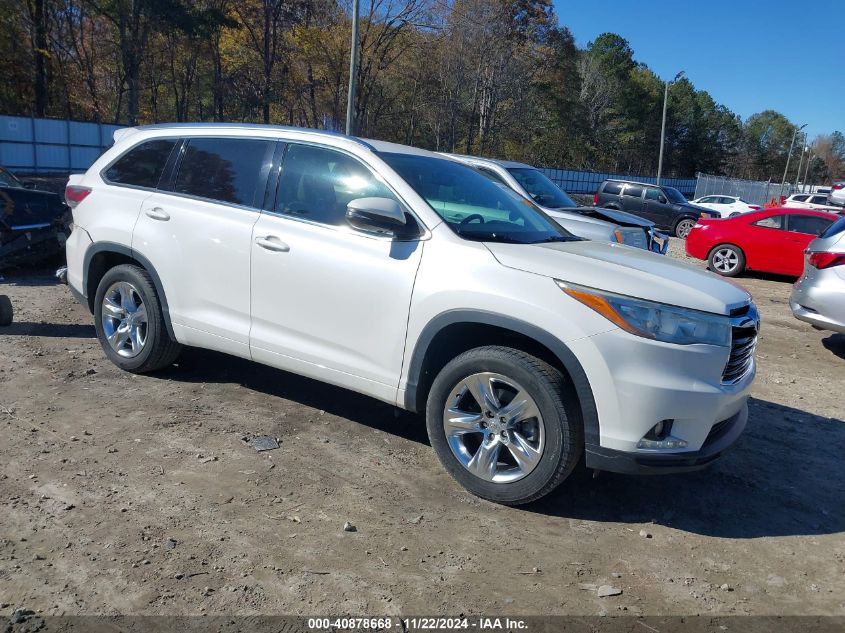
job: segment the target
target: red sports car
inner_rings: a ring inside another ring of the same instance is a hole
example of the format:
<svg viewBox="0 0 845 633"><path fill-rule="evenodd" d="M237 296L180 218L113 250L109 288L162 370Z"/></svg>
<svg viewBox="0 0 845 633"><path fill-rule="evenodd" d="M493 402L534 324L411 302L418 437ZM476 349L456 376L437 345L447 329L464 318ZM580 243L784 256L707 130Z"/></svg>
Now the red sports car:
<svg viewBox="0 0 845 633"><path fill-rule="evenodd" d="M707 261L710 270L727 277L735 277L747 269L793 276L801 276L804 264L804 251L808 244L830 226L840 216L828 212L790 208L773 208L767 210L745 213L729 219L699 219L686 240L686 251L690 256Z"/></svg>

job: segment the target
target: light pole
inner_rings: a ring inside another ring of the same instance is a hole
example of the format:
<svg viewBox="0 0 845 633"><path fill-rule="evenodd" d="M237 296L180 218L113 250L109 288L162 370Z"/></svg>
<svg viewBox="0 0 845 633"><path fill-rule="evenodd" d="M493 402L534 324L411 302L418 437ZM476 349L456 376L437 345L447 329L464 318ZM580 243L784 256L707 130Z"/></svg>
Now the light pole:
<svg viewBox="0 0 845 633"><path fill-rule="evenodd" d="M809 147L808 159L805 168L805 173L802 188L802 193L804 192L807 182L810 165L812 161L813 155L812 149Z"/></svg>
<svg viewBox="0 0 845 633"><path fill-rule="evenodd" d="M801 170L802 165L804 156L807 151L806 138L806 134L805 132L803 141L801 144L801 150L799 156L799 162L796 174L795 184L797 185L800 180Z"/></svg>
<svg viewBox="0 0 845 633"><path fill-rule="evenodd" d="M350 60L350 67L345 131L347 135L352 135L354 131L354 117L356 80L358 61L359 31L359 0L353 0L352 29L352 36Z"/></svg>
<svg viewBox="0 0 845 633"><path fill-rule="evenodd" d="M795 140L797 133L805 128L808 124L804 124L799 127L795 128L789 150L786 164L780 188L779 197L783 197L783 191L787 175L787 173Z"/></svg>
<svg viewBox="0 0 845 633"><path fill-rule="evenodd" d="M661 131L660 142L659 159L657 176L655 184L660 185L662 172L663 158L665 135L666 117L667 113L668 91L669 85L679 80L684 75L684 71L680 71L676 75L673 80L665 84Z"/></svg>

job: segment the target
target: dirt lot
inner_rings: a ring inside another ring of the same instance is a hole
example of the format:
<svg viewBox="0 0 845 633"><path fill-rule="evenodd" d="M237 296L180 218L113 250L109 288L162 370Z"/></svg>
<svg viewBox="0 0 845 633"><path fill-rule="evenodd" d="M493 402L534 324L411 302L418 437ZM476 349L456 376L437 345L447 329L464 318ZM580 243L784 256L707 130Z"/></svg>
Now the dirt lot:
<svg viewBox="0 0 845 633"><path fill-rule="evenodd" d="M17 324L0 331L0 615L20 606L48 614L462 614L845 614L845 336L819 332L792 318L787 304L791 281L754 275L739 281L754 294L763 318L758 378L754 388L749 427L735 449L708 470L690 475L652 478L581 474L541 503L522 509L501 508L466 494L440 467L428 444L421 420L361 396L218 354L189 349L176 367L158 375L140 377L121 372L104 360L89 315L47 272L7 277L0 291L12 296ZM280 449L259 454L241 439L266 433L281 439ZM622 595L599 599L595 587L606 584L623 589ZM357 526L357 533L342 530L346 520Z"/></svg>

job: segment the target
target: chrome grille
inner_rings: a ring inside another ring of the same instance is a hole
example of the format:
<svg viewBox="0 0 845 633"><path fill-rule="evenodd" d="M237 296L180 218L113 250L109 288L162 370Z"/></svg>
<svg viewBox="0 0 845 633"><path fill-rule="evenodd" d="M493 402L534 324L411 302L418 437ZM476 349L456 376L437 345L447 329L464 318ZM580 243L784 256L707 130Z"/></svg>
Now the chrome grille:
<svg viewBox="0 0 845 633"><path fill-rule="evenodd" d="M740 381L752 370L753 366L759 328L759 316L756 308L753 303L740 310L731 317L732 327L732 342L730 354L722 375L722 384L734 384Z"/></svg>

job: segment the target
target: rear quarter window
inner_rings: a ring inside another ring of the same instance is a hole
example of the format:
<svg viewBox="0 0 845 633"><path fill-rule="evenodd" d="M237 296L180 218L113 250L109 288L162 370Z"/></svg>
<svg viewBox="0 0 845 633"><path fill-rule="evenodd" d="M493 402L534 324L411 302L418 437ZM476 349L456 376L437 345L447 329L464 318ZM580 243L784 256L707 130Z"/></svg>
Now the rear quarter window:
<svg viewBox="0 0 845 633"><path fill-rule="evenodd" d="M131 149L119 158L107 168L103 175L107 182L114 184L148 188L156 188L171 152L177 141L176 139L155 139L142 143Z"/></svg>
<svg viewBox="0 0 845 633"><path fill-rule="evenodd" d="M622 184L609 182L603 186L602 193L606 194L617 195L621 193L622 189Z"/></svg>
<svg viewBox="0 0 845 633"><path fill-rule="evenodd" d="M626 185L623 196L630 197L638 198L642 197L643 187L635 185Z"/></svg>

